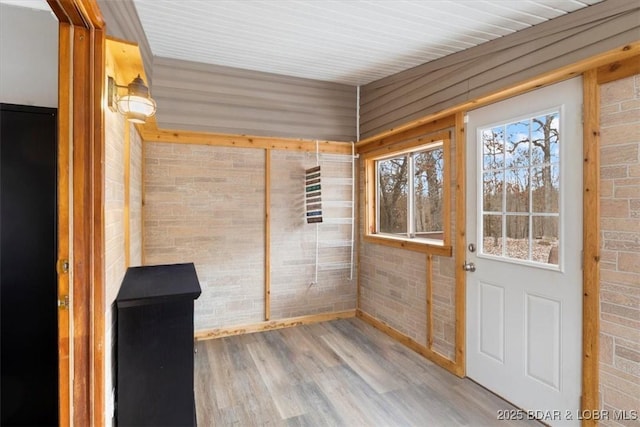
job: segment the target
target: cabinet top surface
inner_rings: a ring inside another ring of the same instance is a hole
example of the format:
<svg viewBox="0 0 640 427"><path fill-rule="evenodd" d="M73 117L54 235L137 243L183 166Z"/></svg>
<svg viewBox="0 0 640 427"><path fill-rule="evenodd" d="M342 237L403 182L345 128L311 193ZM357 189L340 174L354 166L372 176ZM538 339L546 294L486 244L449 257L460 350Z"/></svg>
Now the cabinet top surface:
<svg viewBox="0 0 640 427"><path fill-rule="evenodd" d="M116 300L119 306L153 303L159 300L178 298L190 298L195 299L200 295L201 290L194 264L190 263L180 264L134 267L128 268L124 278Z"/></svg>

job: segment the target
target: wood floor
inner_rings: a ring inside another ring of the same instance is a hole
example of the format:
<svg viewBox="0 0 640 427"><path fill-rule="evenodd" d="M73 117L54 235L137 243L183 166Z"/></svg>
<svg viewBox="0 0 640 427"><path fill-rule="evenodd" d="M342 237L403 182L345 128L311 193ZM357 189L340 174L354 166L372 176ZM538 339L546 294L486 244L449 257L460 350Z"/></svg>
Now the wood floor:
<svg viewBox="0 0 640 427"><path fill-rule="evenodd" d="M298 327L198 342L195 360L195 392L198 426L406 426L498 426L523 425L523 422L497 420L498 411L515 408L470 380L457 378L358 319L347 319Z"/></svg>

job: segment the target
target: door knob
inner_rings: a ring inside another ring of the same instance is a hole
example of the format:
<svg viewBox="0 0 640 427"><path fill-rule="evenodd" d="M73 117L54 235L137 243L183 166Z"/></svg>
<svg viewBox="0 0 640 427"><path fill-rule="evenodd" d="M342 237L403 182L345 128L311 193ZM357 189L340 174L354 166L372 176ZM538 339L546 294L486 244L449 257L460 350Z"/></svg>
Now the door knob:
<svg viewBox="0 0 640 427"><path fill-rule="evenodd" d="M472 262L468 262L464 261L466 262L463 265L463 270L470 272L475 272L476 268L475 264Z"/></svg>

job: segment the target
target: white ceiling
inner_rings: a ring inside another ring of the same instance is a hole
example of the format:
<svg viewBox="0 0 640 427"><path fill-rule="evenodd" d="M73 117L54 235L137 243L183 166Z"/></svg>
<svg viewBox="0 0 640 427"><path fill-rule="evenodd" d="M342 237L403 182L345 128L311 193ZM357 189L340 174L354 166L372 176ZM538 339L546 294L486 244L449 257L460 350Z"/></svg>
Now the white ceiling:
<svg viewBox="0 0 640 427"><path fill-rule="evenodd" d="M0 0L0 3L8 4L10 5L35 9L49 11L51 10L46 0Z"/></svg>
<svg viewBox="0 0 640 427"><path fill-rule="evenodd" d="M515 32L596 3L602 0L133 0L154 55L159 56L354 85L362 85L427 62ZM0 0L4 3L49 10L45 0Z"/></svg>
<svg viewBox="0 0 640 427"><path fill-rule="evenodd" d="M455 52L463 50L596 3L601 0L133 0L154 55L354 85L361 85Z"/></svg>

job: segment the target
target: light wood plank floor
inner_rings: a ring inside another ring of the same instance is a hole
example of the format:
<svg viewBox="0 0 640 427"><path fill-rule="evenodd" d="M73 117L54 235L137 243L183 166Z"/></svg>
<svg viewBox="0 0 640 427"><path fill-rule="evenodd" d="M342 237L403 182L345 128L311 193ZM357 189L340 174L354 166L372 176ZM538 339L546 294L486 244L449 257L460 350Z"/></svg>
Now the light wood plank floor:
<svg viewBox="0 0 640 427"><path fill-rule="evenodd" d="M469 380L456 377L358 319L347 319L298 327L198 342L195 360L195 390L198 426L481 426L509 426L517 423L497 420L498 410L515 409L511 405Z"/></svg>

